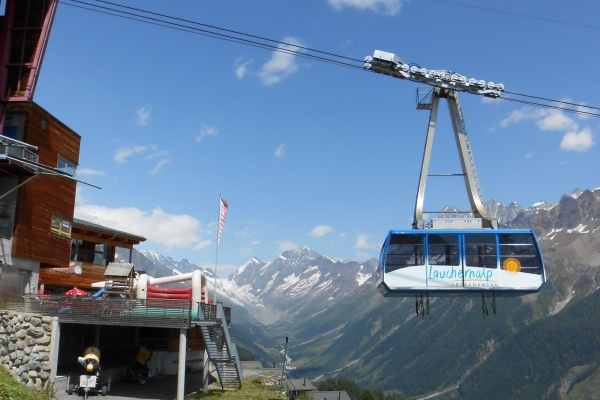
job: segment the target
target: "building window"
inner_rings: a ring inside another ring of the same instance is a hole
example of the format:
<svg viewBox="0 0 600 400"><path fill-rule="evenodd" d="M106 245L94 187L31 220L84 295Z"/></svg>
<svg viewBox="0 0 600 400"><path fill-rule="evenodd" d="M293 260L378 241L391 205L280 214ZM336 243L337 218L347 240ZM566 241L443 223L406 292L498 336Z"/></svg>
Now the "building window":
<svg viewBox="0 0 600 400"><path fill-rule="evenodd" d="M57 169L68 174L75 177L75 173L77 166L76 164L72 162L60 155L59 156Z"/></svg>
<svg viewBox="0 0 600 400"><path fill-rule="evenodd" d="M71 261L75 261L101 265L108 265L108 263L113 262L115 258L115 246L106 245L101 243L95 243L84 241L77 239L72 239Z"/></svg>
<svg viewBox="0 0 600 400"><path fill-rule="evenodd" d="M56 215L52 215L51 233L52 232L64 237L70 238L71 232L71 222L63 218Z"/></svg>

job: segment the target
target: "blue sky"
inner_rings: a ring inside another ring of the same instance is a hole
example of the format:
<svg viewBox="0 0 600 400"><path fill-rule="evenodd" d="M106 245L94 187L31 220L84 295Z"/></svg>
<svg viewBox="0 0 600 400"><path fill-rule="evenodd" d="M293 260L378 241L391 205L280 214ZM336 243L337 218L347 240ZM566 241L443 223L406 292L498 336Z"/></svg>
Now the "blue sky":
<svg viewBox="0 0 600 400"><path fill-rule="evenodd" d="M267 261L286 249L304 245L326 255L359 260L377 256L388 229L410 228L429 113L415 110L415 83L91 12L59 4L34 99L82 136L78 178L103 187L99 190L79 185L76 216L147 237L148 241L138 247L207 266L214 265L219 193L231 204L219 251L219 274L225 276L254 256ZM504 83L506 90L600 107L597 78L600 4L593 1L571 3L555 0L493 2L485 7L542 18L527 18L431 0L196 1L192 0L156 1L116 0L120 3L360 59L382 49L429 69L447 69L488 81ZM525 207L543 199L552 203L575 188L590 189L600 187L600 155L599 144L600 120L463 94L461 100L486 202L493 197L505 204L515 201ZM431 173L457 173L460 169L445 104L439 114ZM426 192L425 209L439 209L447 204L469 208L463 187L456 178L430 178ZM461 4L481 6L476 0L461 0Z"/></svg>

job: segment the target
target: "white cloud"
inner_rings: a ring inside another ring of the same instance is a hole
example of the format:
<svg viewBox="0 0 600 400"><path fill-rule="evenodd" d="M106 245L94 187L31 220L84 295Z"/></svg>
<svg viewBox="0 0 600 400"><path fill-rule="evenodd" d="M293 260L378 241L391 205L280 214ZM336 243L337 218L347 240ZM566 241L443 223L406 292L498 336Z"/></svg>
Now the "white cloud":
<svg viewBox="0 0 600 400"><path fill-rule="evenodd" d="M238 58L235 62L236 69L235 70L236 75L238 79L242 79L245 75L247 72L247 66L252 63L253 63L253 60L249 60L244 62L243 63L242 58Z"/></svg>
<svg viewBox="0 0 600 400"><path fill-rule="evenodd" d="M377 12L380 12L391 15L395 15L401 8L404 1L402 0L327 0L328 4L335 9L341 9L345 7L354 7L362 10L367 9Z"/></svg>
<svg viewBox="0 0 600 400"><path fill-rule="evenodd" d="M203 122L201 130L200 131L200 135L196 137L195 138L196 142L200 142L205 137L217 135L219 133L218 132L215 126L210 127L206 126Z"/></svg>
<svg viewBox="0 0 600 400"><path fill-rule="evenodd" d="M566 161L563 161L559 163L561 164L559 165L564 166L566 165L570 162Z"/></svg>
<svg viewBox="0 0 600 400"><path fill-rule="evenodd" d="M346 237L346 233L341 233L337 236L340 238L345 238Z"/></svg>
<svg viewBox="0 0 600 400"><path fill-rule="evenodd" d="M528 152L530 153L526 154L525 159L529 159L533 157L535 154L535 152Z"/></svg>
<svg viewBox="0 0 600 400"><path fill-rule="evenodd" d="M150 106L145 106L137 110L137 114L138 120L137 118L137 123L142 126L146 126L149 122L152 110Z"/></svg>
<svg viewBox="0 0 600 400"><path fill-rule="evenodd" d="M285 145L281 145L275 150L274 155L274 156L278 158L282 158L284 155L284 149Z"/></svg>
<svg viewBox="0 0 600 400"><path fill-rule="evenodd" d="M363 252L357 252L355 255L355 259L359 262L369 260L371 257L369 253Z"/></svg>
<svg viewBox="0 0 600 400"><path fill-rule="evenodd" d="M165 165L170 161L169 159L166 159L159 161L154 168L147 174L153 175L157 174L162 168Z"/></svg>
<svg viewBox="0 0 600 400"><path fill-rule="evenodd" d="M512 123L518 123L525 120L535 120L540 130L545 131L549 130L562 131L577 129L577 123L563 112L558 110L548 109L542 109L534 110L528 107L526 107L519 110L515 110L510 113L508 117L501 121L500 125L505 128Z"/></svg>
<svg viewBox="0 0 600 400"><path fill-rule="evenodd" d="M87 193L89 189L90 188L82 185L77 185L76 187L76 191L75 204L76 206L84 204L88 202L89 200Z"/></svg>
<svg viewBox="0 0 600 400"><path fill-rule="evenodd" d="M534 118L534 114L530 108L526 108L519 110L515 110L510 113L509 116L500 122L500 125L505 128L510 124L515 123L521 122L522 120Z"/></svg>
<svg viewBox="0 0 600 400"><path fill-rule="evenodd" d="M578 151L580 152L588 150L596 144L593 139L592 131L589 126L585 126L580 132L567 132L563 137L559 148L569 151Z"/></svg>
<svg viewBox="0 0 600 400"><path fill-rule="evenodd" d="M377 248L377 244L370 242L370 237L366 236L368 235L360 234L362 235L358 235L354 248L358 249L362 249Z"/></svg>
<svg viewBox="0 0 600 400"><path fill-rule="evenodd" d="M219 278L223 278L230 275L240 267L232 264L219 264L217 270L217 274ZM207 262L199 265L200 269L209 269L213 271L215 270L215 263ZM209 297L213 298L214 294L214 278L208 282Z"/></svg>
<svg viewBox="0 0 600 400"><path fill-rule="evenodd" d="M141 153L148 149L144 146L134 146L132 147L122 147L116 150L116 154L113 158L113 162L114 161L118 163L125 163L129 157L135 154Z"/></svg>
<svg viewBox="0 0 600 400"><path fill-rule="evenodd" d="M550 130L561 131L575 130L579 128L578 127L574 120L562 112L557 110L538 110L537 115L535 115L539 118L536 123L542 131Z"/></svg>
<svg viewBox="0 0 600 400"><path fill-rule="evenodd" d="M77 172L77 176L106 176L106 172L90 169L78 169Z"/></svg>
<svg viewBox="0 0 600 400"><path fill-rule="evenodd" d="M214 243L210 240L203 240L199 242L193 247L193 250L198 250L203 249L213 244Z"/></svg>
<svg viewBox="0 0 600 400"><path fill-rule="evenodd" d="M269 61L263 65L259 73L259 77L263 85L268 86L272 85L280 81L293 72L297 71L298 65L295 61L296 55L279 51L274 51ZM286 37L281 41L289 44L282 44L278 45L278 49L296 52L304 51L296 46L305 46L294 37Z"/></svg>
<svg viewBox="0 0 600 400"><path fill-rule="evenodd" d="M210 241L203 240L200 221L189 215L168 214L158 207L149 212L133 207L114 208L85 204L77 204L75 208L75 217L111 228L146 237L148 241L164 245L167 249L192 247L196 250L206 247Z"/></svg>
<svg viewBox="0 0 600 400"><path fill-rule="evenodd" d="M523 120L534 119L539 129L543 131L553 131L566 132L563 136L560 146L561 149L568 151L586 151L595 145L593 133L589 125L580 130L579 126L574 119L568 116L563 111L549 109L533 110L530 108L526 107L522 109L514 111L500 123L504 127L511 123L517 123Z"/></svg>
<svg viewBox="0 0 600 400"><path fill-rule="evenodd" d="M162 157L166 157L170 156L170 155L169 151L165 150L161 151L156 150L153 146L152 148L154 151L154 153L150 154L145 157L146 160L151 160L155 158Z"/></svg>
<svg viewBox="0 0 600 400"><path fill-rule="evenodd" d="M251 242L251 245L257 245L261 244L261 241L259 240L255 240Z"/></svg>
<svg viewBox="0 0 600 400"><path fill-rule="evenodd" d="M283 242L278 242L279 246L281 251L294 250L298 248L300 246L290 241L285 241Z"/></svg>
<svg viewBox="0 0 600 400"><path fill-rule="evenodd" d="M333 232L332 228L330 226L326 225L318 225L311 231L309 235L315 237L323 237L325 234Z"/></svg>
<svg viewBox="0 0 600 400"><path fill-rule="evenodd" d="M489 104L500 105L501 103L501 101L497 98L482 96L481 98L481 102L485 104Z"/></svg>

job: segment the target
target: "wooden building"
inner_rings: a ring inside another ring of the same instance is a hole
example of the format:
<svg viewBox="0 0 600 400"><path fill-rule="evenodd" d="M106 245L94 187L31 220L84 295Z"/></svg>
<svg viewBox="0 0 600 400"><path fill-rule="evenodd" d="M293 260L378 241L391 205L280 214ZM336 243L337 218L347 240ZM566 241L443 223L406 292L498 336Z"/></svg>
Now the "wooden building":
<svg viewBox="0 0 600 400"><path fill-rule="evenodd" d="M71 247L71 227L74 211L76 184L74 178L79 158L80 136L35 103L10 103L6 105L0 144L0 235L3 239L0 247L2 266L0 278L0 293L8 291L36 292L40 268L69 267ZM43 164L57 171L52 175L42 168Z"/></svg>
<svg viewBox="0 0 600 400"><path fill-rule="evenodd" d="M40 268L39 286L43 290L48 290L52 292L58 292L67 288L77 287L85 290L92 289L92 283L104 281L107 267L110 263L117 261L117 248L129 250L129 255L125 261L131 262L131 257L133 246L145 241L144 237L117 230L79 219L73 217L70 238L70 256L66 263L63 267Z"/></svg>
<svg viewBox="0 0 600 400"><path fill-rule="evenodd" d="M75 179L79 156L81 137L41 107L35 103L11 103L6 105L2 134L0 138L0 264L0 302L2 294L11 292L28 293L36 292L40 284L68 287L91 288L92 282L104 281L104 273L109 262L115 261L115 248L120 247L131 251L134 245L146 240L142 236L131 234L74 218L76 187Z"/></svg>

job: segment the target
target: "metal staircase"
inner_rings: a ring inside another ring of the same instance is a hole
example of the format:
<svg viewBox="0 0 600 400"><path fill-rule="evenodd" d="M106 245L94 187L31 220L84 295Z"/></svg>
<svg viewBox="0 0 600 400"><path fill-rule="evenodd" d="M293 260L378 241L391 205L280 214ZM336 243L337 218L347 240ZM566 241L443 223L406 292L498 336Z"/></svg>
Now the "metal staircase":
<svg viewBox="0 0 600 400"><path fill-rule="evenodd" d="M206 351L208 355L208 361L214 363L222 389L237 389L242 387L242 369L235 343L232 342L228 330L226 317L222 303L212 304L200 303L201 311L199 314L200 319L199 324L204 342Z"/></svg>

